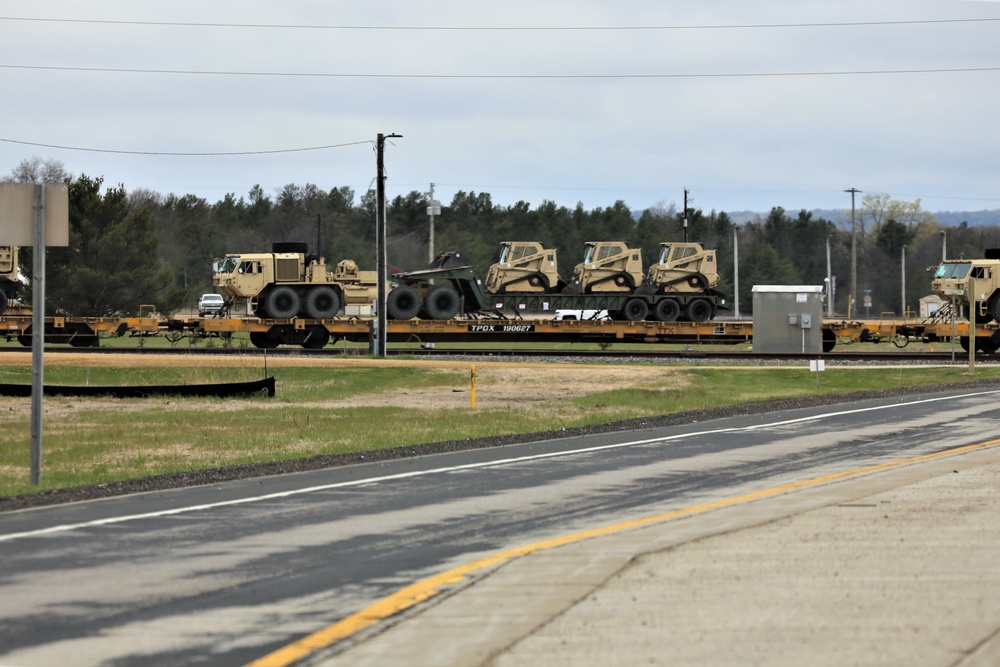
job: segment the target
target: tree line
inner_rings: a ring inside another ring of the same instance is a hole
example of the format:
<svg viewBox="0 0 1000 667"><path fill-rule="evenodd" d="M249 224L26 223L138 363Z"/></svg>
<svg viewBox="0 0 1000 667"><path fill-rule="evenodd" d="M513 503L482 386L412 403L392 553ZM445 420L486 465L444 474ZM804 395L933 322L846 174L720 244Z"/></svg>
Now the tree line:
<svg viewBox="0 0 1000 667"><path fill-rule="evenodd" d="M511 205L495 205L490 194L459 191L435 218L435 251L456 251L483 276L495 260L502 241L537 241L559 250L560 272L565 279L582 257L583 244L588 241L623 241L642 250L646 265L658 258L660 243L688 239L717 250L721 290L734 296L734 267L738 257L740 312L745 316L751 312L753 285L825 285L828 253L836 288L834 311L847 317L853 243L856 247L857 293L853 307L854 317L901 313L904 261L906 277L906 310L916 311L919 298L929 293L930 269L939 263L946 243L948 257L982 257L985 247L1000 247L1000 226L943 226L919 203L893 200L886 194L865 194L855 213L832 221L803 210L791 214L780 206L739 225L723 211L679 210L675 204L655 206L636 215L624 201L588 210L580 204L571 209L546 200L534 207L523 200ZM69 175L58 161L35 159L23 161L3 180L18 182L63 182L69 185L70 246L48 249L46 301L51 311L80 316L134 315L142 304L153 304L165 315L192 305L200 293L212 291L212 261L228 253L267 252L274 241L304 241L332 264L349 257L365 269L375 269L376 204L374 190L359 195L346 185L325 190L313 184L289 184L269 195L257 184L244 196L229 194L214 203L200 197L105 185L100 177ZM395 271L426 268L429 254L429 221L426 195L414 191L387 201L387 261ZM21 253L22 270L30 276L30 249ZM872 305L865 309L863 296L870 297Z"/></svg>

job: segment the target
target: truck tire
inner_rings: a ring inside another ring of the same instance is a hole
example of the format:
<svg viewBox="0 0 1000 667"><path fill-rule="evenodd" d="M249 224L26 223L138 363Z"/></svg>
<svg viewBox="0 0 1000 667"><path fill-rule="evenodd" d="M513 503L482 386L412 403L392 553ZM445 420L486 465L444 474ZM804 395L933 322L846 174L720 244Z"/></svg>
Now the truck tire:
<svg viewBox="0 0 1000 667"><path fill-rule="evenodd" d="M630 298L625 304L621 312L624 319L631 321L644 321L648 317L649 311L647 303L643 300L639 298Z"/></svg>
<svg viewBox="0 0 1000 667"><path fill-rule="evenodd" d="M431 290L427 295L425 299L424 306L425 310L431 319L442 320L452 319L459 311L461 304L458 293L451 287L447 285L442 285Z"/></svg>
<svg viewBox="0 0 1000 667"><path fill-rule="evenodd" d="M706 322L711 319L713 310L710 302L701 298L696 298L689 302L685 310L685 314L688 320L695 322Z"/></svg>
<svg viewBox="0 0 1000 667"><path fill-rule="evenodd" d="M265 307L267 315L272 318L279 319L288 319L295 318L300 309L301 303L299 296L294 289L288 286L278 286L270 291L265 300Z"/></svg>
<svg viewBox="0 0 1000 667"><path fill-rule="evenodd" d="M991 318L995 321L1000 322L1000 290L994 292L987 303L987 316ZM2 312L1 308L0 312Z"/></svg>
<svg viewBox="0 0 1000 667"><path fill-rule="evenodd" d="M418 293L411 287L404 285L393 287L388 295L387 300L387 314L390 319L399 320L406 320L411 319L417 315L421 306L421 300Z"/></svg>
<svg viewBox="0 0 1000 667"><path fill-rule="evenodd" d="M326 285L311 288L306 296L305 305L305 312L311 318L320 320L333 318L340 310L340 299L335 289Z"/></svg>
<svg viewBox="0 0 1000 667"><path fill-rule="evenodd" d="M673 322L677 320L681 312L681 308L679 304L676 300L668 298L664 298L657 301L654 311L655 319L664 322Z"/></svg>
<svg viewBox="0 0 1000 667"><path fill-rule="evenodd" d="M6 294L2 291L0 291L0 315L3 315L7 308L8 304L8 298Z"/></svg>

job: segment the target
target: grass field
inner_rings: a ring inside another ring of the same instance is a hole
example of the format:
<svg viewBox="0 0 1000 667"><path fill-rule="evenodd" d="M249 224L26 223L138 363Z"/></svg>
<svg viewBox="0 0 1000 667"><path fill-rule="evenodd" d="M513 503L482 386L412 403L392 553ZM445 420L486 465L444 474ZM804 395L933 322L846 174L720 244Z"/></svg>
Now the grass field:
<svg viewBox="0 0 1000 667"><path fill-rule="evenodd" d="M46 397L44 404L42 486L30 485L30 398L0 398L0 426L5 434L0 450L0 495L128 479L163 473L322 454L368 451L387 447L515 433L525 433L761 400L969 380L966 366L886 368L828 367L823 374L810 373L807 366L750 367L519 363L477 363L474 410L469 363L407 360L333 359L274 359L268 369L277 379L277 397L241 399L165 398L131 399ZM260 357L227 357L210 361L194 357L148 358L129 356L47 355L45 374L46 384L132 385L244 381L263 376ZM31 371L27 354L0 364L0 382L31 384ZM976 378L1000 377L998 367L981 367Z"/></svg>

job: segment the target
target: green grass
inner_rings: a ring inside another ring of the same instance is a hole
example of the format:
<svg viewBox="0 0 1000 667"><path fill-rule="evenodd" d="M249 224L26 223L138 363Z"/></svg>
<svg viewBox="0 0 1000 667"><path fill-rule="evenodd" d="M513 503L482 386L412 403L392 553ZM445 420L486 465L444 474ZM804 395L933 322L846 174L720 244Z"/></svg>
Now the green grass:
<svg viewBox="0 0 1000 667"><path fill-rule="evenodd" d="M573 427L615 420L783 397L844 393L969 379L964 366L941 368L830 368L818 376L806 367L669 367L643 375L643 385L604 391L599 385L604 366L593 366L594 390L579 397L504 403L479 402L473 411L468 402L469 375L467 368L437 368L429 364L403 367L380 364L360 367L297 366L271 368L278 381L278 396L272 399L82 399L47 397L44 402L42 486L30 486L30 399L0 398L0 424L5 436L0 448L0 496L225 465L378 449L412 444ZM161 384L246 380L261 376L260 368L171 367L167 368L92 368L47 365L45 382L55 384ZM342 402L394 390L405 391L406 402L395 398L392 405L356 405ZM30 366L0 367L0 382L30 382ZM504 380L491 378L490 366L476 367L479 388L499 388ZM452 400L421 408L421 397L431 390ZM980 367L976 378L1000 378L1000 368ZM558 387L558 371L551 371L553 388Z"/></svg>

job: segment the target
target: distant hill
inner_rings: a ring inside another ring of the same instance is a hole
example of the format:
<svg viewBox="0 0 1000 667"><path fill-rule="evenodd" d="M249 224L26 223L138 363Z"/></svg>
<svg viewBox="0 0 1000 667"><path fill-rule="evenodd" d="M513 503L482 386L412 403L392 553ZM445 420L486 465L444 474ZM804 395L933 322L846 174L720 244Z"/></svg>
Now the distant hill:
<svg viewBox="0 0 1000 667"><path fill-rule="evenodd" d="M943 211L935 212L934 215L941 224L948 227L959 227L964 221L970 226L1000 226L1000 209L984 210L977 211ZM813 209L812 213L814 218L822 218L834 222L850 219L850 209ZM759 218L763 220L767 217L768 212L745 211L726 211L727 215L737 224L742 224ZM786 210L787 214L793 217L799 215L797 210Z"/></svg>

